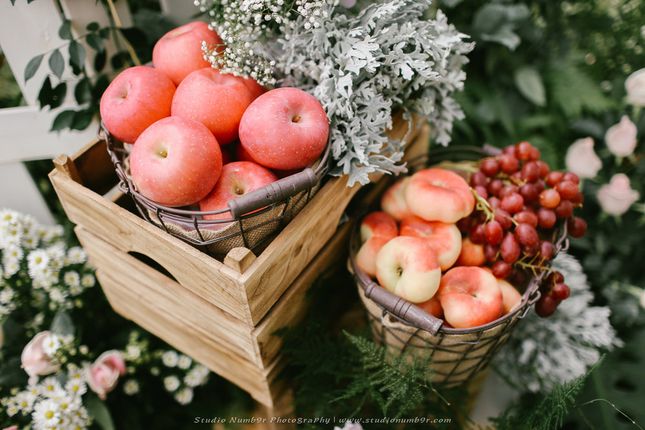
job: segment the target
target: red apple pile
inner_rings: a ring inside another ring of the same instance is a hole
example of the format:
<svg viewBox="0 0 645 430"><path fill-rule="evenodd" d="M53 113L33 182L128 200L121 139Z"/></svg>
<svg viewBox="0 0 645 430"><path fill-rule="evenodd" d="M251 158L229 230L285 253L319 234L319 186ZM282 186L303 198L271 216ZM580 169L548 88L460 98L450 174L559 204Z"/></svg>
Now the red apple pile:
<svg viewBox="0 0 645 430"><path fill-rule="evenodd" d="M545 275L536 311L542 317L553 313L560 302L568 297L570 292L561 273L550 269L550 262L555 256L555 241L560 235L562 224L566 223L570 235L578 237L585 233L586 223L573 215L574 208L582 204L582 195L578 187L579 179L571 173L551 172L547 164L540 160L540 152L526 141L507 148L498 156L456 166L460 171L469 172L462 176L454 171L436 167L422 170L393 184L382 196L381 211L370 213L362 220L360 232L362 244L356 257L358 267L379 282L382 287L422 308L437 318L443 318L449 327L470 328L487 324L516 309L522 299L517 287L524 288L530 276Z"/></svg>
<svg viewBox="0 0 645 430"><path fill-rule="evenodd" d="M141 194L159 204L172 207L197 206L203 211L227 209L228 201L260 188L291 172L303 169L317 160L326 147L330 124L323 107L316 98L297 88L280 88L267 91L254 80L221 73L203 58L202 43L223 50L222 39L203 22L192 22L170 31L158 41L153 50L153 67L144 66L132 67L123 71L112 81L101 98L100 109L103 124L114 137L132 146L130 157L130 171L133 182ZM218 219L222 216L212 216L208 219Z"/></svg>

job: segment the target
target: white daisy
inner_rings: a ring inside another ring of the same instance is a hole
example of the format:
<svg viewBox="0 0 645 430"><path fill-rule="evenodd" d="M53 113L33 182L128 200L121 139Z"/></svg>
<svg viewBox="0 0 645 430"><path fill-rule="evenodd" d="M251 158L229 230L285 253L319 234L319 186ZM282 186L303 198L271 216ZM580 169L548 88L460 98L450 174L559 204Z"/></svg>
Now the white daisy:
<svg viewBox="0 0 645 430"><path fill-rule="evenodd" d="M58 403L50 399L39 402L35 407L32 417L37 428L49 428L57 426L60 422L60 411Z"/></svg>
<svg viewBox="0 0 645 430"><path fill-rule="evenodd" d="M162 357L162 363L167 367L172 367L170 368L177 366L178 362L178 354L174 351L170 350L163 353L161 359Z"/></svg>
<svg viewBox="0 0 645 430"><path fill-rule="evenodd" d="M82 379L78 378L68 380L65 386L65 390L75 397L79 397L87 392L87 387L85 383Z"/></svg>
<svg viewBox="0 0 645 430"><path fill-rule="evenodd" d="M31 278L40 278L47 267L48 267L50 258L47 252L43 249L38 249L30 252L27 258L29 274Z"/></svg>
<svg viewBox="0 0 645 430"><path fill-rule="evenodd" d="M137 345L127 345L125 353L126 353L126 358L131 361L136 360L141 357L141 348Z"/></svg>
<svg viewBox="0 0 645 430"><path fill-rule="evenodd" d="M61 343L60 339L57 335L52 333L44 339L43 346L43 351L50 357L54 356L60 347Z"/></svg>
<svg viewBox="0 0 645 430"><path fill-rule="evenodd" d="M193 397L193 390L190 388L183 388L176 393L175 396L176 401L182 405L186 405L190 403L192 401Z"/></svg>
<svg viewBox="0 0 645 430"><path fill-rule="evenodd" d="M188 372L187 374L184 378L184 382L187 386L192 387L196 387L203 384L205 382L205 378L197 371L197 367Z"/></svg>
<svg viewBox="0 0 645 430"><path fill-rule="evenodd" d="M72 287L78 287L80 284L80 276L78 272L74 271L69 271L64 274L63 279L64 282L67 286Z"/></svg>
<svg viewBox="0 0 645 430"><path fill-rule="evenodd" d="M38 386L39 394L45 397L51 397L56 396L63 390L57 378L53 376L51 376L44 379Z"/></svg>
<svg viewBox="0 0 645 430"><path fill-rule="evenodd" d="M81 285L86 288L90 288L94 286L96 282L95 277L94 275L90 274L86 274L82 276L81 281Z"/></svg>
<svg viewBox="0 0 645 430"><path fill-rule="evenodd" d="M182 354L179 358L177 364L177 366L181 369L185 370L189 368L190 367L192 363L192 359L191 358L187 356Z"/></svg>
<svg viewBox="0 0 645 430"><path fill-rule="evenodd" d="M72 247L68 249L66 259L67 264L81 264L86 262L87 258L85 251L80 247Z"/></svg>
<svg viewBox="0 0 645 430"><path fill-rule="evenodd" d="M124 383L123 387L123 391L124 391L126 395L130 395L131 396L136 394L140 391L140 387L138 382L137 381L133 379L129 379Z"/></svg>
<svg viewBox="0 0 645 430"><path fill-rule="evenodd" d="M15 396L15 400L16 406L20 409L23 414L31 413L35 401L37 397L36 395L29 391L22 391Z"/></svg>
<svg viewBox="0 0 645 430"><path fill-rule="evenodd" d="M59 304L64 302L67 296L67 295L64 291L59 288L52 288L49 292L49 297L51 301L55 303L59 303Z"/></svg>
<svg viewBox="0 0 645 430"><path fill-rule="evenodd" d="M9 279L19 271L19 262L16 260L9 260L11 261L4 262L4 271L3 276L5 279Z"/></svg>
<svg viewBox="0 0 645 430"><path fill-rule="evenodd" d="M177 390L178 389L180 385L180 381L176 376L172 375L164 378L163 381L165 389L169 392L173 392Z"/></svg>
<svg viewBox="0 0 645 430"><path fill-rule="evenodd" d="M15 294L14 290L7 286L3 287L0 291L0 303L7 304L11 302L15 296Z"/></svg>

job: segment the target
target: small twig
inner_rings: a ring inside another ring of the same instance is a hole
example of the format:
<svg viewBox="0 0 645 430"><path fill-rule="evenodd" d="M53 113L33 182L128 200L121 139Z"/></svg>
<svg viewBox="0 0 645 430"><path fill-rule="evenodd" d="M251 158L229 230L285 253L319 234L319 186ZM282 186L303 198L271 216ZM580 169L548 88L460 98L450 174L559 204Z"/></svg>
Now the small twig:
<svg viewBox="0 0 645 430"><path fill-rule="evenodd" d="M624 412L618 408L613 403L606 399L602 398L596 398L576 406L576 408L580 408L580 407L599 402L603 402L609 404L613 409L624 417L628 420L640 430L645 430L628 415Z"/></svg>
<svg viewBox="0 0 645 430"><path fill-rule="evenodd" d="M126 49L131 58L134 65L136 66L140 66L141 62L133 47L127 38L123 34L121 30L122 28L122 22L119 15L117 11L113 0L107 0L108 5L110 12L111 17L114 23L114 25L119 31L119 33L123 36L123 40ZM115 37L115 40L118 40L118 37Z"/></svg>

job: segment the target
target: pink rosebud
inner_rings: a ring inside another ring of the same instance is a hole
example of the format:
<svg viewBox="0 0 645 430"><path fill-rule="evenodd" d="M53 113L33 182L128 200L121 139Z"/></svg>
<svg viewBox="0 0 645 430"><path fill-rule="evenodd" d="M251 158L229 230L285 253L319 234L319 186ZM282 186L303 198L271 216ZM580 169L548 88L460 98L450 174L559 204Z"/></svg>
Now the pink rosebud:
<svg viewBox="0 0 645 430"><path fill-rule="evenodd" d="M608 147L611 152L618 157L626 157L632 154L637 144L637 130L636 126L627 116L623 116L619 122L608 129L605 135L605 140Z"/></svg>
<svg viewBox="0 0 645 430"><path fill-rule="evenodd" d="M53 358L45 352L45 344L52 334L48 331L44 331L35 335L33 339L26 345L22 352L21 359L22 367L31 378L35 378L37 376L47 375L57 371L59 368L59 364L54 362Z"/></svg>
<svg viewBox="0 0 645 430"><path fill-rule="evenodd" d="M110 392L116 387L120 375L124 375L126 371L125 363L121 351L111 350L103 353L97 358L93 364L86 368L86 376L89 387L103 400L106 398L106 394Z"/></svg>
<svg viewBox="0 0 645 430"><path fill-rule="evenodd" d="M645 107L645 67L633 73L626 79L625 83L625 87L627 94L627 101L630 105L641 107Z"/></svg>
<svg viewBox="0 0 645 430"><path fill-rule="evenodd" d="M582 178L592 178L596 176L598 172L602 167L602 163L600 159L594 151L594 142L592 138L589 137L577 140L568 148L565 159L565 163L568 170Z"/></svg>
<svg viewBox="0 0 645 430"><path fill-rule="evenodd" d="M12 426L4 428L3 430L18 430L18 426L16 425L12 425Z"/></svg>
<svg viewBox="0 0 645 430"><path fill-rule="evenodd" d="M639 193L630 187L630 179L625 175L621 173L613 176L608 184L601 186L597 193L597 199L603 211L611 215L620 216L626 212L639 198Z"/></svg>

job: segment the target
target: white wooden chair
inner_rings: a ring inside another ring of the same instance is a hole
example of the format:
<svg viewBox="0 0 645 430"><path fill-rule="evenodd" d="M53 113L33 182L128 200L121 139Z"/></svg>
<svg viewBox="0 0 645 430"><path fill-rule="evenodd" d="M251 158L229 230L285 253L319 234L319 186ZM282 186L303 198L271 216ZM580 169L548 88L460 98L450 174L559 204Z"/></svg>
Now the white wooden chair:
<svg viewBox="0 0 645 430"><path fill-rule="evenodd" d="M66 100L61 107L52 111L39 109L37 99L40 86L48 72L47 64L42 64L36 75L27 82L24 81L24 71L29 59L67 44L58 35L58 30L65 18L71 20L73 31L80 34L88 23L95 21L106 26L109 22L108 14L101 3L91 0L38 0L28 4L26 0L16 0L14 6L7 0L0 2L0 48L3 52L26 101L26 106L0 109L0 208L7 207L34 215L40 222L52 224L54 219L22 161L52 158L61 153L72 153L96 136L97 124L93 123L84 131L49 132L53 120L59 112L74 105L74 99ZM185 22L198 11L191 0L159 0L162 11L177 23ZM132 20L127 0L115 0L115 4L124 27L131 26ZM88 66L92 63L89 57Z"/></svg>

